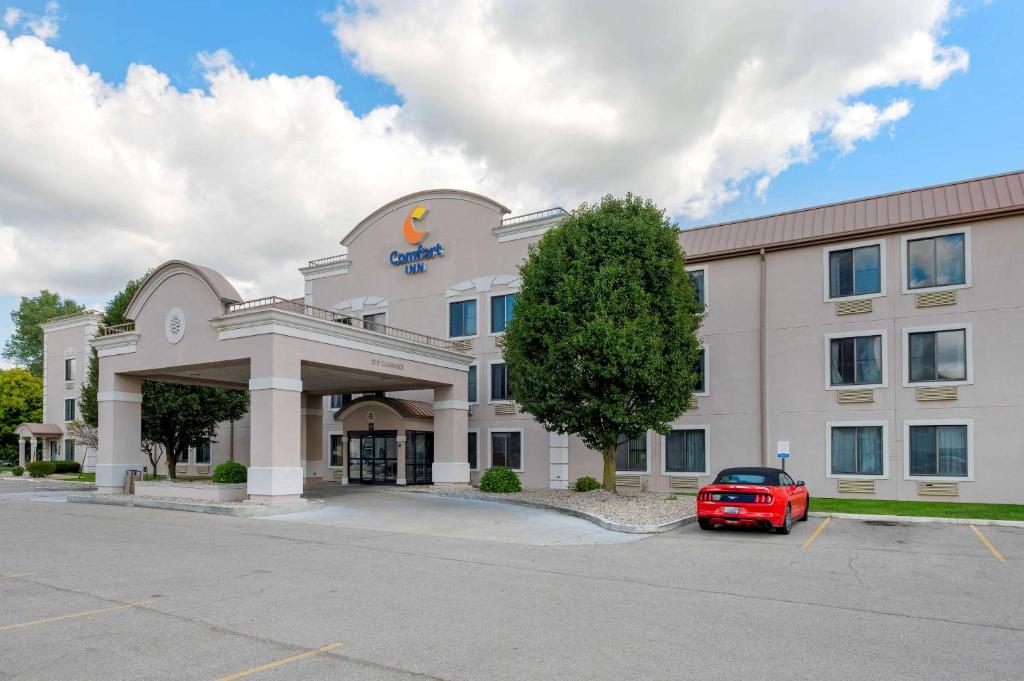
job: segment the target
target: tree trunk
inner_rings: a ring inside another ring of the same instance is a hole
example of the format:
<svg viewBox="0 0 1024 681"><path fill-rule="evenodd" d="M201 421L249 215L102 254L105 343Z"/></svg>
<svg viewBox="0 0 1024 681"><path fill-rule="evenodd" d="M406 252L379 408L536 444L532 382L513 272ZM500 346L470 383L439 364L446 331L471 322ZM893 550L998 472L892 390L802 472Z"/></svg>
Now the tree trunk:
<svg viewBox="0 0 1024 681"><path fill-rule="evenodd" d="M615 459L617 450L617 446L613 444L605 447L602 453L603 461L603 473L602 488L616 493L616 463Z"/></svg>
<svg viewBox="0 0 1024 681"><path fill-rule="evenodd" d="M165 444L164 449L168 454L166 458L166 463L168 474L168 479L172 480L176 479L176 465L179 453L175 447Z"/></svg>

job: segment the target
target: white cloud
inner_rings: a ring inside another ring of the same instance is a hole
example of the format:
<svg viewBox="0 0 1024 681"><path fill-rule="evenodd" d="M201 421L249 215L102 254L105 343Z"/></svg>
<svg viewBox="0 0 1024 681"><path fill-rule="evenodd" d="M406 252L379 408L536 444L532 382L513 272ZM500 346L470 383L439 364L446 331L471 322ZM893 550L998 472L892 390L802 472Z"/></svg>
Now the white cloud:
<svg viewBox="0 0 1024 681"><path fill-rule="evenodd" d="M52 0L46 3L43 15L29 13L15 7L7 7L3 16L3 22L6 28L13 30L21 29L43 40L55 39L59 34L59 5L56 1Z"/></svg>
<svg viewBox="0 0 1024 681"><path fill-rule="evenodd" d="M358 4L329 18L343 48L364 69L392 83L405 101L356 116L336 84L325 77L251 77L222 49L195 55L208 90L180 91L151 66L131 65L122 84L114 85L44 41L57 33L57 6L47 6L53 29L32 29L34 18L8 10L10 35L0 31L0 293L20 294L46 287L91 301L163 260L179 256L216 267L237 284L244 295L301 293L301 281L294 269L308 259L337 253L340 236L374 208L401 194L428 187L455 186L483 192L523 212L631 190L651 196L675 213L702 217L740 194L747 180L762 196L786 167L813 158L821 143L847 152L909 114L905 92L883 109L859 100L869 89L899 85L934 87L967 65L965 52L940 43L949 8L942 0L841 3L825 9L814 3L636 3L624 12L622 2L396 2Z"/></svg>

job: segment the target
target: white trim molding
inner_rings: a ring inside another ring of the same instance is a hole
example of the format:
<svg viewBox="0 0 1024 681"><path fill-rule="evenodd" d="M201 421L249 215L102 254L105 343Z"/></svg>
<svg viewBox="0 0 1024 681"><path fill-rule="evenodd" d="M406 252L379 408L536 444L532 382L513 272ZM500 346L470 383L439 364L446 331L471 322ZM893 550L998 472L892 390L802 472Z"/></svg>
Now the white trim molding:
<svg viewBox="0 0 1024 681"><path fill-rule="evenodd" d="M912 232L901 235L900 242L901 276L901 289L903 294L912 294L936 292L968 288L972 286L972 258L971 229L968 225L950 228L920 232ZM964 237L964 283L950 285L915 288L909 288L908 253L908 242L917 240L954 234L962 233Z"/></svg>
<svg viewBox="0 0 1024 681"><path fill-rule="evenodd" d="M467 411L469 410L470 404L468 401L458 400L444 400L433 402L432 406L434 410L440 410L449 409Z"/></svg>
<svg viewBox="0 0 1024 681"><path fill-rule="evenodd" d="M247 491L249 495L273 496L290 495L301 495L303 491L304 479L304 469L300 467L248 467Z"/></svg>
<svg viewBox="0 0 1024 681"><path fill-rule="evenodd" d="M465 462L434 462L432 465L432 479L434 483L469 483L470 479L470 472L468 460Z"/></svg>
<svg viewBox="0 0 1024 681"><path fill-rule="evenodd" d="M445 314L444 318L445 328L445 338L451 340L470 340L478 338L480 334L481 317L480 302L478 293L471 295L466 295L455 298L450 298L445 300ZM475 332L469 335L455 336L450 335L451 331L451 308L452 304L468 301L474 301L477 307L475 315Z"/></svg>
<svg viewBox="0 0 1024 681"><path fill-rule="evenodd" d="M250 378L248 390L252 391L272 389L294 392L302 392L303 385L301 380L284 377L262 377L258 378Z"/></svg>
<svg viewBox="0 0 1024 681"><path fill-rule="evenodd" d="M669 477L682 477L705 476L710 475L711 441L710 432L711 428L709 424L672 424L669 428L673 431L700 430L704 431L704 444L705 450L704 454L705 462L705 466L703 471L667 471L667 436L660 434L661 468L661 475Z"/></svg>
<svg viewBox="0 0 1024 681"><path fill-rule="evenodd" d="M971 321L955 324L946 324L915 327L906 327L901 330L902 343L903 387L915 387L972 385L974 381L973 348L973 334ZM910 381L909 335L915 333L941 331L950 331L953 330L963 330L965 334L965 357L966 379L960 380Z"/></svg>
<svg viewBox="0 0 1024 681"><path fill-rule="evenodd" d="M450 299L462 296L467 296L472 292L474 296L483 293L488 293L499 287L512 291L518 291L521 285L521 278L514 274L493 274L474 278L457 283L446 290L445 297Z"/></svg>
<svg viewBox="0 0 1024 681"><path fill-rule="evenodd" d="M824 338L825 352L825 390L830 391L868 389L883 389L888 387L889 362L888 357L888 330L873 329L841 332L826 334ZM881 382L872 384L847 384L833 385L831 371L831 340L868 337L881 336L881 355L879 359L881 374Z"/></svg>
<svg viewBox="0 0 1024 681"><path fill-rule="evenodd" d="M889 461L890 457L890 447L889 422L884 420L868 420L864 421L829 421L825 423L825 478L830 479L851 479L874 480L889 479L890 475ZM841 427L882 427L882 474L875 474L831 473L831 461L832 429Z"/></svg>
<svg viewBox="0 0 1024 681"><path fill-rule="evenodd" d="M525 471L526 452L524 428L518 427L495 427L493 428L487 428L487 468L493 467L493 441L491 437L493 433L519 433L520 437L520 468L511 468L514 472L521 473Z"/></svg>
<svg viewBox="0 0 1024 681"><path fill-rule="evenodd" d="M704 275L704 306L706 312L709 308L710 304L710 296L709 292L710 288L709 284L710 276L710 263L702 263L697 265L687 266L685 268L688 274L695 271L703 271Z"/></svg>
<svg viewBox="0 0 1024 681"><path fill-rule="evenodd" d="M95 336L90 340L90 344L97 352L97 356L101 358L126 354L130 354L136 352L140 334L134 331L102 336Z"/></svg>
<svg viewBox="0 0 1024 681"><path fill-rule="evenodd" d="M823 266L824 303L873 299L886 296L887 286L887 272L886 239L879 239L826 245L822 248ZM880 291L875 293L831 297L830 292L830 256L831 252L855 249L870 246L878 246L880 261Z"/></svg>
<svg viewBox="0 0 1024 681"><path fill-rule="evenodd" d="M975 478L974 428L972 419L913 419L903 421L903 444L904 480L939 482L972 482ZM967 476L950 476L910 475L910 456L910 426L945 426L943 425L966 426L967 430Z"/></svg>
<svg viewBox="0 0 1024 681"><path fill-rule="evenodd" d="M96 402L115 402L142 403L143 398L141 393L133 393L122 391L103 391L97 393Z"/></svg>

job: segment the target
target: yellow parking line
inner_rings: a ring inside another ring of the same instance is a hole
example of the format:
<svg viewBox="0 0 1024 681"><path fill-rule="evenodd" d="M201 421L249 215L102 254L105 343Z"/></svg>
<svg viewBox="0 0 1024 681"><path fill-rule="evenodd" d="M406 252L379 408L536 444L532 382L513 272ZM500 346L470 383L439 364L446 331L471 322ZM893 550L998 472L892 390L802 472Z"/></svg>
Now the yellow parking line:
<svg viewBox="0 0 1024 681"><path fill-rule="evenodd" d="M805 543L802 546L803 549L808 549L810 546L822 531L829 523L831 519L831 516L828 516L815 530Z"/></svg>
<svg viewBox="0 0 1024 681"><path fill-rule="evenodd" d="M344 645L344 642L340 641L328 645L284 658L226 676L220 677L215 681L233 681L260 672L265 671L309 657L315 656Z"/></svg>
<svg viewBox="0 0 1024 681"><path fill-rule="evenodd" d="M0 626L0 632L15 629L59 621L112 611L143 606L157 602L155 600L146 601L81 612L73 613L32 621Z"/></svg>
<svg viewBox="0 0 1024 681"><path fill-rule="evenodd" d="M975 534L979 539L989 550L996 559L1001 562L1005 561L1004 557L994 546L982 532L974 525L969 525Z"/></svg>
<svg viewBox="0 0 1024 681"><path fill-rule="evenodd" d="M28 572L24 573L5 575L0 575L0 580L7 579L11 579L30 576L33 576L37 574L36 572Z"/></svg>

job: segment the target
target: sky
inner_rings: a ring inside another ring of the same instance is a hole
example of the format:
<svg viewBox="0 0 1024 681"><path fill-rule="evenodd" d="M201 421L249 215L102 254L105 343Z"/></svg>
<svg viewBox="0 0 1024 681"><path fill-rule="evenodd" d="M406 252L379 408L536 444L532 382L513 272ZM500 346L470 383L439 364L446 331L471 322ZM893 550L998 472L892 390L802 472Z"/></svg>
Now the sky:
<svg viewBox="0 0 1024 681"><path fill-rule="evenodd" d="M356 0L349 2L137 2L106 0L0 0L0 343L12 332L9 314L20 298L46 288L98 307L126 282L168 258L186 259L219 269L247 297L302 294L299 265L340 251L338 241L361 218L392 198L424 188L450 186L485 193L520 213L633 192L653 198L685 228L1022 168L1023 137L1020 132L1024 70L1019 68L1024 4L1013 0L878 0L774 3L589 0Z"/></svg>

